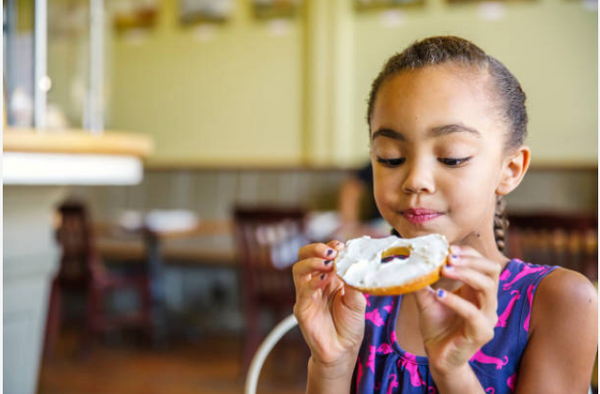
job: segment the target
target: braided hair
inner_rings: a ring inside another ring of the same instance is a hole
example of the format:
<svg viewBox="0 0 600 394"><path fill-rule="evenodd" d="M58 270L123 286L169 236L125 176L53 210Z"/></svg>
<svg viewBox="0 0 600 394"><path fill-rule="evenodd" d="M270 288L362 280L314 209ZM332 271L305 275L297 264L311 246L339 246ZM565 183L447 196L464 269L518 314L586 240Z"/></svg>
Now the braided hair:
<svg viewBox="0 0 600 394"><path fill-rule="evenodd" d="M528 117L525 105L526 96L518 81L502 63L469 41L455 36L436 36L417 41L400 53L393 56L386 62L383 68L372 84L368 100L367 122L370 128L371 119L377 93L384 82L403 71L420 69L429 66L444 64L458 65L476 70L487 72L492 81L492 92L497 102L496 109L497 114L510 128L505 140L504 152L513 150L521 146L526 138ZM505 236L508 225L505 213L505 202L498 196L494 219L494 233L498 249L503 252L505 245ZM397 230L392 230L398 235Z"/></svg>

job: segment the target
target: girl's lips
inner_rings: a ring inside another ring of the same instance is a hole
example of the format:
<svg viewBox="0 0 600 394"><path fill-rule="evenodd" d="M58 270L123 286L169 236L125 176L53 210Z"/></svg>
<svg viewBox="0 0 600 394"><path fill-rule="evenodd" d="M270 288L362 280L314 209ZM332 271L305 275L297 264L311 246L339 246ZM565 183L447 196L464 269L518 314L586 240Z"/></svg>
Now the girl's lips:
<svg viewBox="0 0 600 394"><path fill-rule="evenodd" d="M402 216L411 223L418 224L424 223L434 219L442 215L442 213L425 209L418 208L416 209L409 209L402 212Z"/></svg>

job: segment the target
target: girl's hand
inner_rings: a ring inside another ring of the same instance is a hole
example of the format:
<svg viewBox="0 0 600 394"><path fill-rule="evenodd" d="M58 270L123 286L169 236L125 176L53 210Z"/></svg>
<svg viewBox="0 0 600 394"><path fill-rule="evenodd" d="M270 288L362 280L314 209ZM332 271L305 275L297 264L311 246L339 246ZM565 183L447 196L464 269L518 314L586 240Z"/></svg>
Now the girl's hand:
<svg viewBox="0 0 600 394"><path fill-rule="evenodd" d="M296 291L296 302L294 306L294 314L298 321L304 337L311 351L312 363L329 368L333 367L343 373L352 373L363 337L366 300L362 293L346 286L333 270L333 260L345 246L337 241L332 241L327 244L311 244L303 247L299 253L299 261L293 267L293 274Z"/></svg>
<svg viewBox="0 0 600 394"><path fill-rule="evenodd" d="M414 293L419 311L419 323L432 372L442 376L446 376L466 366L468 362L480 348L494 337L494 328L497 322L497 294L501 265L482 257L474 248L452 246L447 266L443 267L442 276L460 281L466 284L455 294L440 289L434 292L430 287Z"/></svg>

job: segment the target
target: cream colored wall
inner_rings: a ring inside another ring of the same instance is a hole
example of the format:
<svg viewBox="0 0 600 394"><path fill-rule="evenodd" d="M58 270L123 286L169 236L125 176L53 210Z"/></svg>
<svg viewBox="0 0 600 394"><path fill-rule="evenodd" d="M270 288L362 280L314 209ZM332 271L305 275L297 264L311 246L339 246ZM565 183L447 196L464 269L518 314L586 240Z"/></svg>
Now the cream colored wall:
<svg viewBox="0 0 600 394"><path fill-rule="evenodd" d="M299 20L294 21L285 35L272 34L271 26L252 19L248 1L236 1L237 7L232 19L223 26L217 26L214 39L204 42L197 38L198 31L193 28L186 28L178 24L176 2L172 0L163 0L158 25L143 41L137 44L117 36L113 44L113 80L110 124L113 128L146 133L155 138L156 152L154 159L178 162L220 160L265 160L299 163L301 158L302 98L302 35Z"/></svg>
<svg viewBox="0 0 600 394"><path fill-rule="evenodd" d="M213 165L278 164L356 165L367 159L367 129L364 119L369 85L387 58L417 39L436 34L455 34L472 40L505 63L522 83L527 94L530 122L528 143L533 149L534 165L595 167L597 162L597 93L598 79L597 12L587 10L576 0L537 0L505 3L505 17L496 21L485 21L478 16L479 3L450 5L446 0L425 0L425 6L401 10L401 26L385 27L381 12L356 13L351 6L353 0L305 0L303 16L292 21L286 35L274 35L269 24L253 19L249 0L237 0L235 14L226 25L216 27L214 39L204 42L197 38L198 30L181 26L177 20L177 0L161 0L158 25L140 42L115 35L109 57L111 90L107 127L150 134L155 140L157 149L150 162L156 163ZM67 70L64 49L57 48L49 66L51 70Z"/></svg>

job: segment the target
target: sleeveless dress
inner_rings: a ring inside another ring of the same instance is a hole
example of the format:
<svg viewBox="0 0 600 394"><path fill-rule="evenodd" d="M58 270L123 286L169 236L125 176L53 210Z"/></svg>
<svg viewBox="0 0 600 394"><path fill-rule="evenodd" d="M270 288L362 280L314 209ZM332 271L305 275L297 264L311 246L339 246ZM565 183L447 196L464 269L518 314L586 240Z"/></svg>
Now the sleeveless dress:
<svg viewBox="0 0 600 394"><path fill-rule="evenodd" d="M537 265L513 259L507 265L500 275L498 294L498 322L494 330L494 337L473 356L469 363L487 394L513 393L516 386L518 368L527 342L532 301L541 279L556 268L552 266ZM379 297L366 295L367 303L364 339L359 354L353 378L352 391L359 394L376 393L390 393L413 394L419 393L438 394L437 389L430 373L427 357L414 355L400 348L396 340L395 325L403 296L389 296Z"/></svg>

